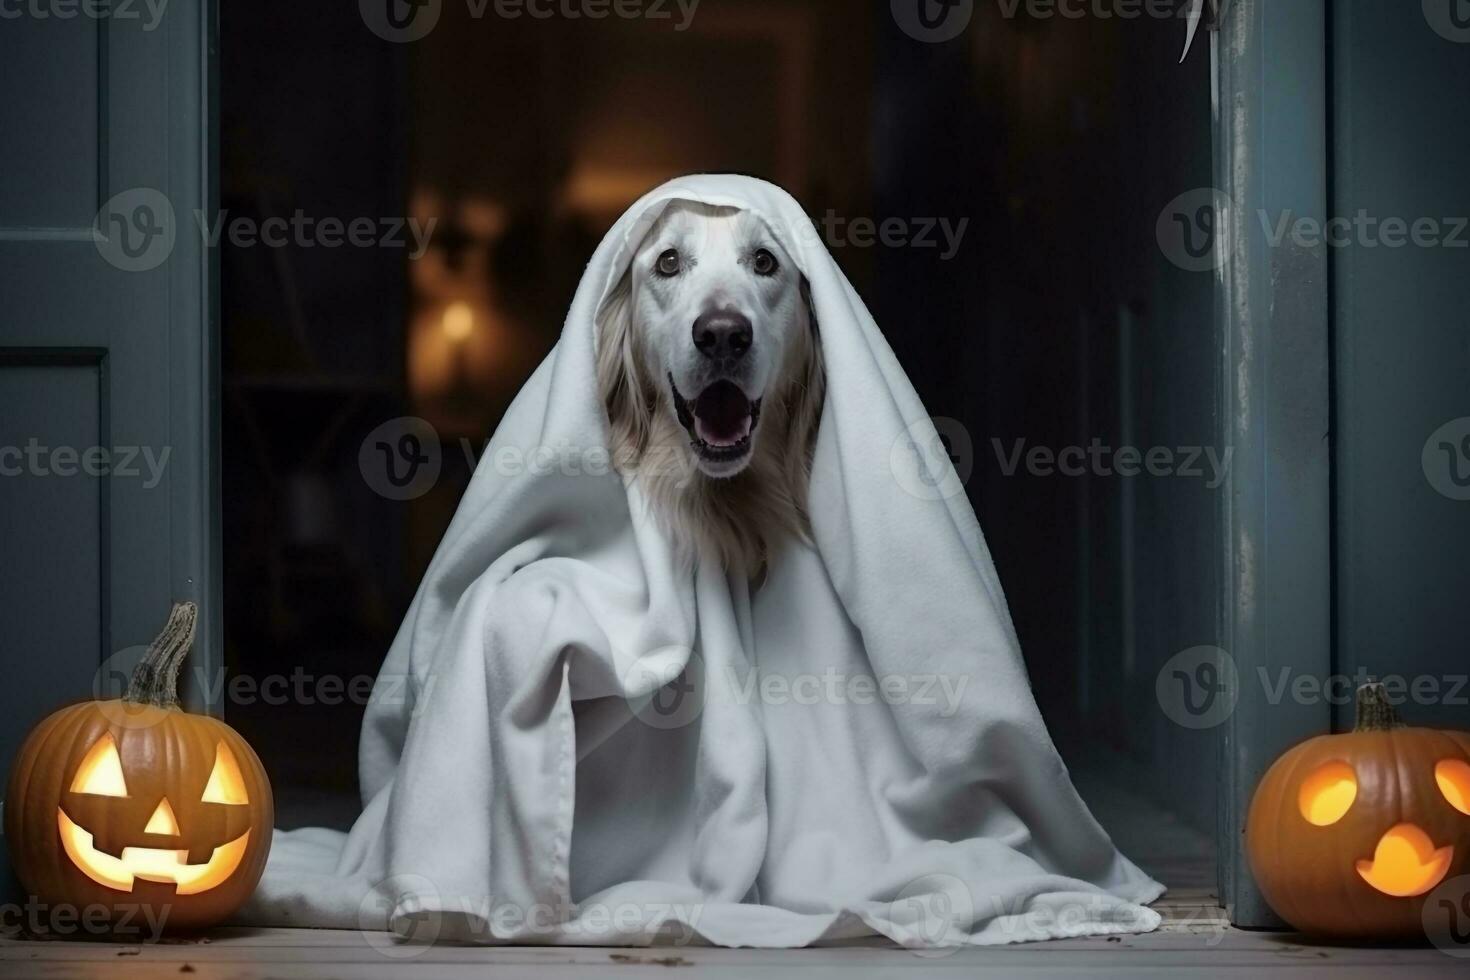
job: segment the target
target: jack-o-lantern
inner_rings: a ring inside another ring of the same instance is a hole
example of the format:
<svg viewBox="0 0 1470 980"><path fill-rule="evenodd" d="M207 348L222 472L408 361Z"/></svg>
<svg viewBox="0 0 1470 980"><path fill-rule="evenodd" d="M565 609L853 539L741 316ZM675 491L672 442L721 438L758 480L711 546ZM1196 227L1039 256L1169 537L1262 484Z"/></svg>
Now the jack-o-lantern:
<svg viewBox="0 0 1470 980"><path fill-rule="evenodd" d="M179 669L193 642L196 611L193 603L180 603L134 673L122 700L82 702L53 713L32 731L13 763L5 809L5 830L14 868L29 893L48 905L110 909L111 921L154 922L166 929L191 929L214 923L236 910L253 891L265 866L272 832L273 804L269 782L257 755L233 729L217 719L182 711L175 696Z"/></svg>
<svg viewBox="0 0 1470 980"><path fill-rule="evenodd" d="M1407 939L1424 936L1421 917L1426 897L1447 878L1470 873L1470 733L1404 727L1381 684L1368 684L1358 690L1356 726L1352 732L1315 737L1286 752L1263 777L1250 808L1245 836L1252 870L1266 900L1283 919L1305 933L1345 939Z"/></svg>

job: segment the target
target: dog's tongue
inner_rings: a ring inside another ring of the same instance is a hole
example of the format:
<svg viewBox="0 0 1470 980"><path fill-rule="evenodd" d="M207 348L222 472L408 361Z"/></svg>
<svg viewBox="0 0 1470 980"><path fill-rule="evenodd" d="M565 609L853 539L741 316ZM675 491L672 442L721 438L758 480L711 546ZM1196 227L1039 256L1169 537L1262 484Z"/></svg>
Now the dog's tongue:
<svg viewBox="0 0 1470 980"><path fill-rule="evenodd" d="M696 434L710 446L734 446L750 434L752 420L750 402L737 385L726 381L720 381L706 388L692 406L695 417Z"/></svg>

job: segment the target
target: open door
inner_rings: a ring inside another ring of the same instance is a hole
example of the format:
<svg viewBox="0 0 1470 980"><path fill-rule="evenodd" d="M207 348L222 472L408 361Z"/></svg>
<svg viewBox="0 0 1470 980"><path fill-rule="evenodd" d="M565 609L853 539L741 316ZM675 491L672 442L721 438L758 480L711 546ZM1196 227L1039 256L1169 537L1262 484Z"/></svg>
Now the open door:
<svg viewBox="0 0 1470 980"><path fill-rule="evenodd" d="M0 110L0 342L0 607L6 614L0 650L12 681L0 685L0 780L30 727L61 704L117 690L116 678L161 626L174 599L193 599L200 607L200 627L187 698L194 709L209 707L197 677L214 675L219 656L214 295L210 258L198 225L211 206L211 3L27 7L0 21L0 66L9 94ZM0 847L3 889L16 889Z"/></svg>

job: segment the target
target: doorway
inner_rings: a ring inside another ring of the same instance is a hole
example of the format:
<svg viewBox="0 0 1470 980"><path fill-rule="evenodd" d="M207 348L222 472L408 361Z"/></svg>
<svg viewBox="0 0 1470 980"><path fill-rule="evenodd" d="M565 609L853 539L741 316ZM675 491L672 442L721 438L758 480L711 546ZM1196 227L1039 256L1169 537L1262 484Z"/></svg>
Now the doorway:
<svg viewBox="0 0 1470 980"><path fill-rule="evenodd" d="M390 43L366 28L357 11L255 0L222 4L221 165L225 513L225 659L232 674L278 681L225 705L231 721L257 746L277 783L280 823L348 825L357 811L354 762L364 694L500 413L554 342L582 266L606 226L646 189L684 171L740 171L776 180L804 202L940 426L994 551L1041 708L1081 790L1131 854L1175 887L1213 888L1218 731L1176 725L1159 707L1155 678L1171 656L1220 643L1219 474L1176 464L1217 451L1213 277L1160 249L1156 220L1179 190L1211 184L1208 56L1179 60L1183 22L1009 18L985 4L960 40L919 41L881 4L733 0L699 9L693 20L476 17L473 6L445 3L434 31L410 43ZM421 435L436 459L437 478L401 489L366 471L385 436ZM229 234L301 213L315 228L279 248ZM1170 472L1120 475L1116 454L1161 447L1175 454ZM369 222L367 245L321 247L326 220Z"/></svg>

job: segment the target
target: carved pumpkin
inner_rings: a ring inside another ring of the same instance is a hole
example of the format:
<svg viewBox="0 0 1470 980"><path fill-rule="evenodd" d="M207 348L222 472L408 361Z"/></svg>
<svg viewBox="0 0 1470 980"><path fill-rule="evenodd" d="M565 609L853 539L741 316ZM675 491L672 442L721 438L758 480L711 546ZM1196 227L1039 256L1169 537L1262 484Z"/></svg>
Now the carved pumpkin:
<svg viewBox="0 0 1470 980"><path fill-rule="evenodd" d="M13 764L5 810L5 830L14 868L28 892L50 906L106 907L113 922L141 922L140 909L167 929L198 928L218 921L236 910L252 892L264 868L272 831L274 805L268 780L256 754L234 730L219 720L182 711L176 697L177 674L194 638L195 606L188 602L174 607L170 620L133 675L123 700L82 702L53 713L32 731Z"/></svg>
<svg viewBox="0 0 1470 980"><path fill-rule="evenodd" d="M1470 733L1404 727L1379 683L1358 690L1356 726L1352 732L1315 737L1286 752L1264 776L1251 803L1245 839L1253 872L1266 900L1283 919L1302 932L1343 939L1423 939L1421 915L1426 896L1447 878L1470 873Z"/></svg>

